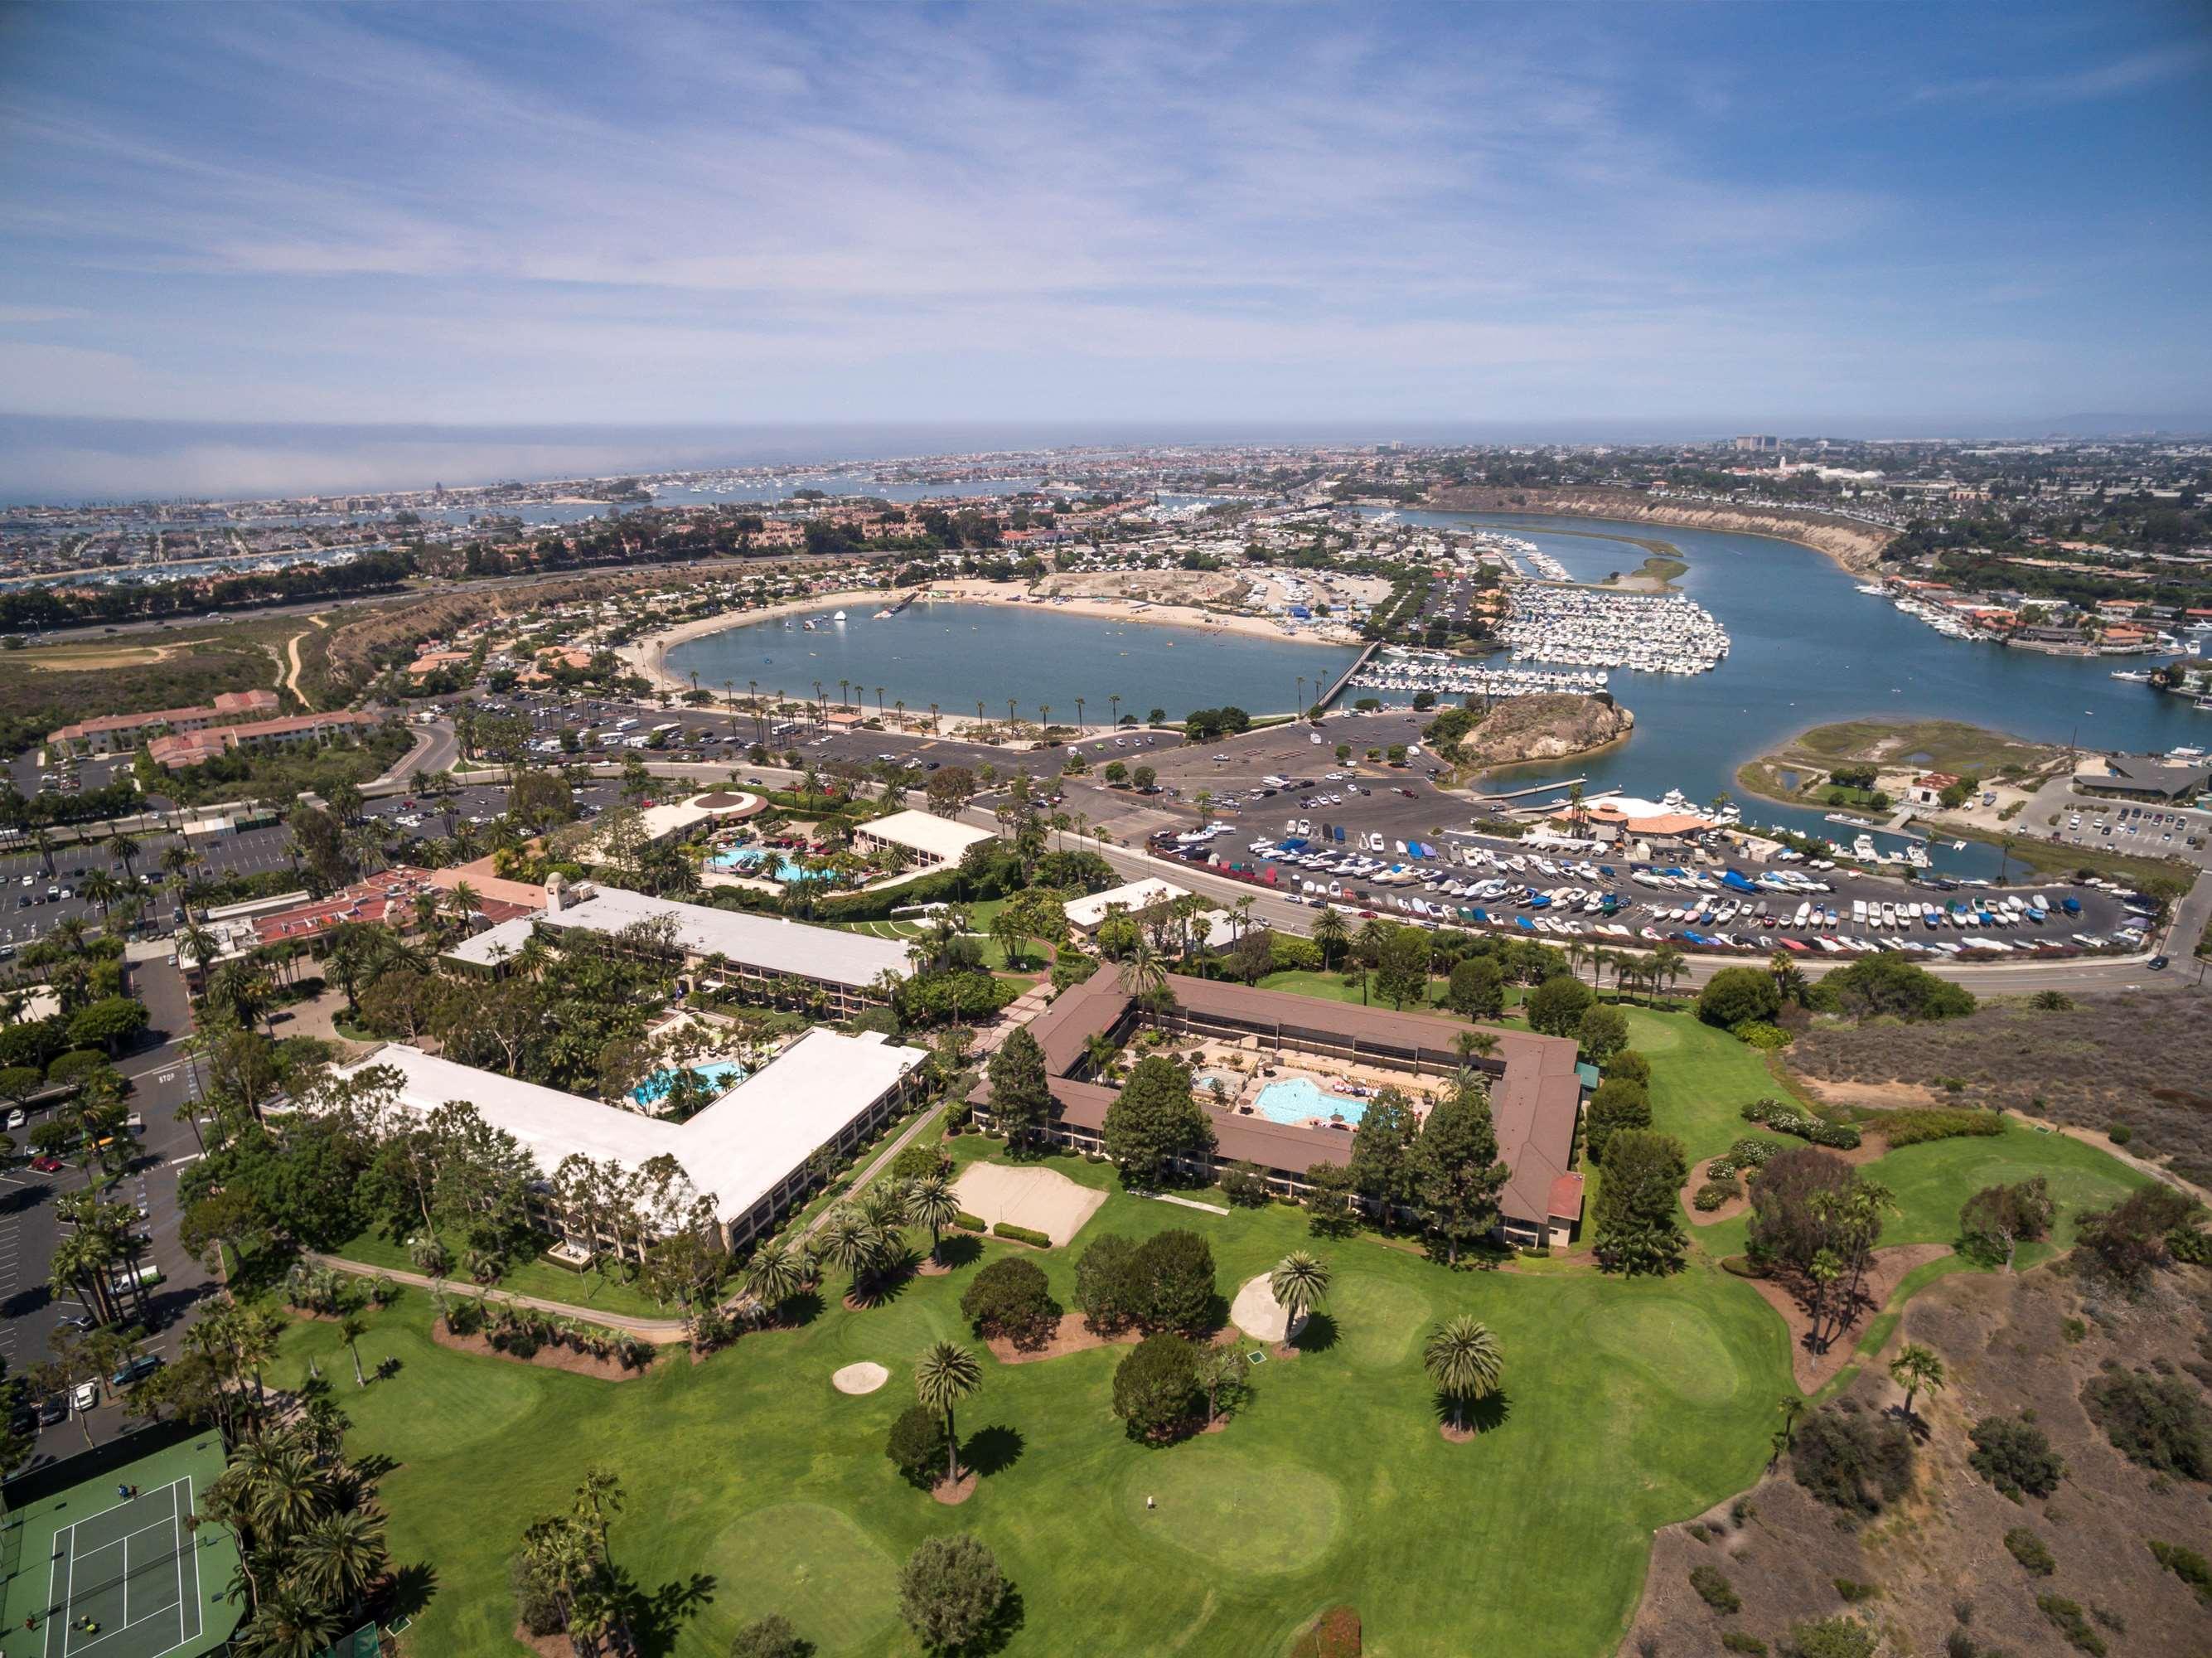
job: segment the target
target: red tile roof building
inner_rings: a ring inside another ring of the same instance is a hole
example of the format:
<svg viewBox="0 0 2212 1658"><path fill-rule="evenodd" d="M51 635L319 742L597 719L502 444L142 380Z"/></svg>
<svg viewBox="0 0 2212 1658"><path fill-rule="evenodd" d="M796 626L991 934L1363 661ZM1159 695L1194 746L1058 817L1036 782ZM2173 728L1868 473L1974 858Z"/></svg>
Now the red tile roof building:
<svg viewBox="0 0 2212 1658"><path fill-rule="evenodd" d="M184 769L240 747L259 749L313 741L338 732L374 728L381 722L376 716L356 711L302 715L242 724L217 726L153 738L148 745L149 757L171 771Z"/></svg>
<svg viewBox="0 0 2212 1658"><path fill-rule="evenodd" d="M281 704L276 693L264 688L216 694L211 705L190 706L134 714L106 716L64 726L49 735L48 744L58 747L82 743L97 753L135 747L141 735L150 732L192 733L212 728L246 722L275 714Z"/></svg>

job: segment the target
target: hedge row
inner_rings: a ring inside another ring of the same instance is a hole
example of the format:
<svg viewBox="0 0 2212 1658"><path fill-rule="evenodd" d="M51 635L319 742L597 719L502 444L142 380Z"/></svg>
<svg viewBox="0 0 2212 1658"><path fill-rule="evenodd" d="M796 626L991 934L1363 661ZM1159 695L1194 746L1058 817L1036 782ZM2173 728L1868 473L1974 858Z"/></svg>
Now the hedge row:
<svg viewBox="0 0 2212 1658"><path fill-rule="evenodd" d="M1046 1248L1052 1247L1052 1240L1044 1233L1003 1221L991 1227L992 1234L1001 1238Z"/></svg>
<svg viewBox="0 0 2212 1658"><path fill-rule="evenodd" d="M955 1215L954 1224L962 1229L976 1233L983 1233L987 1228L987 1223L980 1217L963 1210Z"/></svg>
<svg viewBox="0 0 2212 1658"><path fill-rule="evenodd" d="M1816 1146L1836 1149L1854 1149L1862 1143L1858 1130L1849 1125L1830 1124L1790 1104L1769 1098L1743 1106L1741 1114L1747 1120L1805 1140Z"/></svg>
<svg viewBox="0 0 2212 1658"><path fill-rule="evenodd" d="M1950 1137L1999 1136L2004 1131L2004 1118L1998 1112L1976 1109L1949 1109L1936 1107L1916 1107L1885 1112L1876 1123L1892 1149Z"/></svg>

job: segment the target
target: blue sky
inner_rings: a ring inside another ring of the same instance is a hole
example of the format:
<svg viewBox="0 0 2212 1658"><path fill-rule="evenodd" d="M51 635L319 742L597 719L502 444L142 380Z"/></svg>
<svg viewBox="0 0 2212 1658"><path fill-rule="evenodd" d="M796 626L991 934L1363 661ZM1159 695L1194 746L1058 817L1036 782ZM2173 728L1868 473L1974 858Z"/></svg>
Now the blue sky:
<svg viewBox="0 0 2212 1658"><path fill-rule="evenodd" d="M313 8L80 5L0 7L0 409L35 414L198 421L602 424L1202 419L1365 424L1635 420L1863 430L2018 423L2084 411L2203 411L2212 396L2212 14L2203 4L1328 8Z"/></svg>

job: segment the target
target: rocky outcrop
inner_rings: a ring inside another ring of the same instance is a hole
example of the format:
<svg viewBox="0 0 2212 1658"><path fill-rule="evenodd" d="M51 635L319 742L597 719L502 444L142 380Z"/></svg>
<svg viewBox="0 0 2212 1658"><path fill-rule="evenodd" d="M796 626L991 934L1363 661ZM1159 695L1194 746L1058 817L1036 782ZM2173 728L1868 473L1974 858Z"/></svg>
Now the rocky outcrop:
<svg viewBox="0 0 2212 1658"><path fill-rule="evenodd" d="M1432 491L1428 504L1439 509L1584 516L1624 521L1766 535L1806 546L1856 572L1873 569L1884 548L1899 532L1816 512L1747 506L1730 506L1658 499L1632 491L1598 489L1521 489L1466 486Z"/></svg>
<svg viewBox="0 0 2212 1658"><path fill-rule="evenodd" d="M1484 767L1562 759L1603 747L1626 735L1635 724L1632 712L1607 698L1570 694L1547 694L1504 699L1483 718L1458 742L1455 757L1464 765Z"/></svg>

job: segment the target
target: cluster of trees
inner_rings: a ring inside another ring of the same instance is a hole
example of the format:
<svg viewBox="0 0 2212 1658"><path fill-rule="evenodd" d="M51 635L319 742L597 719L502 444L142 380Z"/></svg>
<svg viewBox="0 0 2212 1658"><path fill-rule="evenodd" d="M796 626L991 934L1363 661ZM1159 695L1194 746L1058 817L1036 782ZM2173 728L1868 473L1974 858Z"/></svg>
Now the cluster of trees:
<svg viewBox="0 0 2212 1658"><path fill-rule="evenodd" d="M404 550L380 550L358 555L347 564L306 564L225 576L209 583L198 580L141 584L114 584L83 590L28 586L0 594L0 631L34 631L85 623L201 614L207 611L348 597L396 588L416 570L412 555Z"/></svg>
<svg viewBox="0 0 2212 1658"><path fill-rule="evenodd" d="M1211 741L1225 735L1238 735L1250 729L1251 719L1247 711L1232 704L1218 709L1209 708L1193 710L1185 716L1184 728L1185 740L1194 742Z"/></svg>
<svg viewBox="0 0 2212 1658"><path fill-rule="evenodd" d="M391 1568L385 1517L375 1503L369 1478L343 1458L344 1413L316 1392L300 1418L283 1429L263 1425L234 1447L223 1476L198 1499L198 1516L228 1526L239 1543L246 1617L231 1645L240 1658L289 1658L321 1650L361 1622L372 1593Z"/></svg>
<svg viewBox="0 0 2212 1658"><path fill-rule="evenodd" d="M1510 1172L1499 1158L1485 1078L1464 1072L1421 1119L1401 1092L1387 1087L1369 1102L1353 1137L1350 1162L1340 1175L1322 1177L1329 1186L1357 1194L1388 1228L1411 1222L1425 1232L1432 1252L1455 1265L1462 1251L1476 1245L1499 1223L1498 1197ZM1309 1181L1321 1173L1309 1170Z"/></svg>
<svg viewBox="0 0 2212 1658"><path fill-rule="evenodd" d="M510 1561L510 1578L519 1623L533 1637L567 1632L577 1652L598 1651L603 1643L613 1643L617 1650L636 1650L635 1633L627 1624L625 1583L613 1565L607 1542L611 1519L621 1511L626 1496L617 1475L603 1467L588 1468L568 1509L539 1517L523 1530L521 1546Z"/></svg>
<svg viewBox="0 0 2212 1658"><path fill-rule="evenodd" d="M1810 1340L1820 1351L1850 1325L1861 1305L1864 1277L1881 1235L1885 1214L1895 1206L1887 1188L1863 1178L1839 1156L1809 1146L1783 1152L1769 1160L1751 1179L1748 1188L1752 1206L1747 1234L1747 1258L1755 1269L1790 1277L1802 1287L1812 1325Z"/></svg>
<svg viewBox="0 0 2212 1658"><path fill-rule="evenodd" d="M615 1099L665 1066L671 1056L645 1041L648 1012L673 996L682 960L664 917L625 927L597 948L582 938L556 952L535 935L523 942L496 978L456 978L437 971L433 949L385 927L343 923L328 938L327 973L346 995L349 1018L385 1036L413 1043L429 1037L450 1059L574 1093Z"/></svg>

